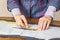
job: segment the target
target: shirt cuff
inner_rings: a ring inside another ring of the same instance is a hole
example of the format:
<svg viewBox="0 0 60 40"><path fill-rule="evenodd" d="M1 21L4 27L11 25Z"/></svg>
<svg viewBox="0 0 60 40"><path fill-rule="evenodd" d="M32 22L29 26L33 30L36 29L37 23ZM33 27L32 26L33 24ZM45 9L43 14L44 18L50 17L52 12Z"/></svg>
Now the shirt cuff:
<svg viewBox="0 0 60 40"><path fill-rule="evenodd" d="M56 7L52 6L49 6L45 14L45 17L47 15L53 17L55 12L56 12Z"/></svg>
<svg viewBox="0 0 60 40"><path fill-rule="evenodd" d="M17 16L16 15L21 13L19 8L16 8L12 9L12 12L13 16Z"/></svg>

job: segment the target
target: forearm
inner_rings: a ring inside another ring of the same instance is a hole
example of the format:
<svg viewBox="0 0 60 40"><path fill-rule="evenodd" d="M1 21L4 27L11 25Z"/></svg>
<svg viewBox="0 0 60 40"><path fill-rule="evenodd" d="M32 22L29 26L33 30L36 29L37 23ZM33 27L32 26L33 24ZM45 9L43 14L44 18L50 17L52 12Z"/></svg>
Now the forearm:
<svg viewBox="0 0 60 40"><path fill-rule="evenodd" d="M48 6L52 6L56 7L57 10L59 7L59 2L60 0L48 0Z"/></svg>
<svg viewBox="0 0 60 40"><path fill-rule="evenodd" d="M52 17L54 16L55 11L59 9L59 3L58 5L59 1L60 0L48 0L48 8L45 14L46 15L48 15Z"/></svg>
<svg viewBox="0 0 60 40"><path fill-rule="evenodd" d="M10 11L15 8L20 8L19 1L20 0L7 0L7 7L9 11Z"/></svg>
<svg viewBox="0 0 60 40"><path fill-rule="evenodd" d="M47 15L53 17L55 12L56 12L56 7L52 6L49 6L45 14L45 17Z"/></svg>
<svg viewBox="0 0 60 40"><path fill-rule="evenodd" d="M18 14L22 14L21 13L19 8L13 8L15 9L11 9L13 10L11 11L14 17Z"/></svg>

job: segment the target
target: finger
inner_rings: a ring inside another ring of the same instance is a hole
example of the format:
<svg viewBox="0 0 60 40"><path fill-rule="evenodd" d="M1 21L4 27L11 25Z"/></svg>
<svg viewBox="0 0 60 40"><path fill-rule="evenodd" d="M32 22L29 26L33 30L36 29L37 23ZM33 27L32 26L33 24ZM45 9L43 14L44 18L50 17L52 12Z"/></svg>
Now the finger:
<svg viewBox="0 0 60 40"><path fill-rule="evenodd" d="M47 25L47 21L44 21L43 25L43 29L41 30L45 30L45 29Z"/></svg>
<svg viewBox="0 0 60 40"><path fill-rule="evenodd" d="M27 28L28 28L28 24L26 19L23 15L21 18L23 21L26 27Z"/></svg>
<svg viewBox="0 0 60 40"><path fill-rule="evenodd" d="M18 25L24 27L22 20L20 19L17 23Z"/></svg>
<svg viewBox="0 0 60 40"><path fill-rule="evenodd" d="M46 30L49 28L50 22L51 21L47 22L47 25Z"/></svg>
<svg viewBox="0 0 60 40"><path fill-rule="evenodd" d="M40 19L38 25L38 30L42 31L43 23L42 19L41 21Z"/></svg>
<svg viewBox="0 0 60 40"><path fill-rule="evenodd" d="M22 21L21 18L18 18L17 20L16 18L16 22L18 26L24 26Z"/></svg>

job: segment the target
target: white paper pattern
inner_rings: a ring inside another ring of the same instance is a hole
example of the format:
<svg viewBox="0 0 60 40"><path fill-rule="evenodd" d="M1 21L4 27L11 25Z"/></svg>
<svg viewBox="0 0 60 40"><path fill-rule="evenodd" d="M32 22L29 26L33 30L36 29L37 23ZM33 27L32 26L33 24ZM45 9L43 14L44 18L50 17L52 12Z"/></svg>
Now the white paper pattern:
<svg viewBox="0 0 60 40"><path fill-rule="evenodd" d="M43 31L37 31L29 30L25 30L17 28L14 28L18 26L15 24L16 25L11 25L7 23L1 22L0 23L0 35L15 35L26 36L33 37L41 39L47 39L56 38L60 38L60 27L56 27L50 26L51 27L47 30ZM36 27L37 29L37 25L33 24L28 24L32 26L32 27Z"/></svg>

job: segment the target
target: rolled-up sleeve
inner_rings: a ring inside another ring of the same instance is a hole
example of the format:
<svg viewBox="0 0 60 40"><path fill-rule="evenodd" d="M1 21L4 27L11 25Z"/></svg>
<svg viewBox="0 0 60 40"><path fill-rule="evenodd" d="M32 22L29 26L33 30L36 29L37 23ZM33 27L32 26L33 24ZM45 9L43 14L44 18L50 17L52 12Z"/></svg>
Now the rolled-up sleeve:
<svg viewBox="0 0 60 40"><path fill-rule="evenodd" d="M57 10L59 7L59 0L48 0L49 3L48 4L49 6L53 6L56 7Z"/></svg>
<svg viewBox="0 0 60 40"><path fill-rule="evenodd" d="M7 7L9 11L10 11L15 8L19 8L20 4L19 6L19 0L7 0Z"/></svg>

